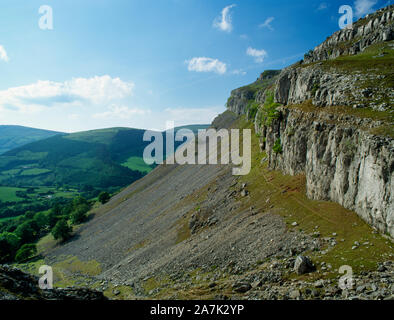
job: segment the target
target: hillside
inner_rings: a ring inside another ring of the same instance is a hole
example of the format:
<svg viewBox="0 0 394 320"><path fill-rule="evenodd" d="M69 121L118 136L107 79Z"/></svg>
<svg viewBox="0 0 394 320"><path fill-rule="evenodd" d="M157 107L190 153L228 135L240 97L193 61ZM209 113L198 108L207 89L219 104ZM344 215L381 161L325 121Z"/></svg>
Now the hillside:
<svg viewBox="0 0 394 320"><path fill-rule="evenodd" d="M144 130L120 128L90 131L56 136L35 142L9 151L0 157L0 183L5 186L61 186L65 185L80 188L86 185L98 188L122 187L134 181L143 175L138 171L120 165L130 157L135 156L141 157L145 144L142 139Z"/></svg>
<svg viewBox="0 0 394 320"><path fill-rule="evenodd" d="M151 142L144 142L143 137L145 130L125 128L111 128L59 135L25 145L21 147L11 150L0 156L0 185L12 187L39 186L69 186L80 189L85 186L90 186L94 188L115 189L125 186L140 178L155 166L146 165L142 158L144 148ZM185 128L195 131L208 125L192 125L175 128L175 131Z"/></svg>
<svg viewBox="0 0 394 320"><path fill-rule="evenodd" d="M39 265L48 264L54 268L55 285L61 287L73 286L99 289L109 298L120 299L315 299L374 299L394 299L394 218L393 213L394 149L392 132L393 124L393 66L394 6L389 6L357 22L354 29L339 31L305 56L304 60L280 71L265 71L255 83L233 90L227 102L228 110L212 122L215 128L252 129L252 170L247 176L232 176L232 165L161 165L117 194L105 205L96 205L91 212L91 219L74 230L76 236L66 243L60 245L48 235L38 243L39 254L34 260L17 266L33 274ZM341 287L344 266L352 271L352 279Z"/></svg>
<svg viewBox="0 0 394 320"><path fill-rule="evenodd" d="M0 155L10 150L20 147L29 143L48 138L62 133L58 132L32 128L20 126L6 125L0 125Z"/></svg>

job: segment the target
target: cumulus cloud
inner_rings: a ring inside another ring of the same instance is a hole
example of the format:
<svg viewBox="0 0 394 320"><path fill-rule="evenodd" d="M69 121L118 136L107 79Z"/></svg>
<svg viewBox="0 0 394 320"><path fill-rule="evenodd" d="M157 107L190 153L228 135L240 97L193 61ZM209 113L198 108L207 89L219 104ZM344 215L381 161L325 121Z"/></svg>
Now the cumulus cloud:
<svg viewBox="0 0 394 320"><path fill-rule="evenodd" d="M35 83L23 86L15 87L0 91L0 106L4 106L11 105L21 111L31 109L61 105L71 105L92 104L96 105L103 104L107 104L114 100L121 99L131 95L135 84L130 82L125 82L118 78L113 78L107 75L89 78L73 78L72 80L63 82L43 81L38 81Z"/></svg>
<svg viewBox="0 0 394 320"><path fill-rule="evenodd" d="M267 28L272 31L274 30L271 24L272 22L275 18L273 17L269 17L265 20L266 21L258 26L261 28Z"/></svg>
<svg viewBox="0 0 394 320"><path fill-rule="evenodd" d="M246 52L248 56L254 57L255 61L258 63L259 63L263 62L266 56L268 55L266 51L263 49L260 50L252 48L253 47L248 47Z"/></svg>
<svg viewBox="0 0 394 320"><path fill-rule="evenodd" d="M219 74L223 74L227 72L227 68L226 64L222 62L217 59L214 59L206 57L195 57L190 60L185 61L188 65L188 70L190 71L201 72L214 72Z"/></svg>
<svg viewBox="0 0 394 320"><path fill-rule="evenodd" d="M220 16L215 19L213 25L220 30L227 32L231 32L233 27L232 26L232 18L230 10L237 5L233 4L228 6L227 6L224 8L223 9Z"/></svg>
<svg viewBox="0 0 394 320"><path fill-rule="evenodd" d="M7 53L5 49L1 44L0 46L0 60L7 62L9 61L9 59Z"/></svg>
<svg viewBox="0 0 394 320"><path fill-rule="evenodd" d="M354 4L356 11L355 13L357 17L361 17L365 15L374 11L373 6L376 5L377 1L378 0L356 0L354 3Z"/></svg>
<svg viewBox="0 0 394 320"><path fill-rule="evenodd" d="M149 111L151 110L147 110L135 108L130 108L124 105L119 105L113 104L109 107L108 111L106 111L102 113L97 113L93 115L93 118L100 119L131 119L133 116L138 115L145 115L151 112Z"/></svg>
<svg viewBox="0 0 394 320"><path fill-rule="evenodd" d="M317 9L319 11L320 11L324 10L328 8L328 4L325 2L322 3L321 2Z"/></svg>
<svg viewBox="0 0 394 320"><path fill-rule="evenodd" d="M231 73L235 75L246 75L246 71L245 71L242 69L236 69L231 72Z"/></svg>

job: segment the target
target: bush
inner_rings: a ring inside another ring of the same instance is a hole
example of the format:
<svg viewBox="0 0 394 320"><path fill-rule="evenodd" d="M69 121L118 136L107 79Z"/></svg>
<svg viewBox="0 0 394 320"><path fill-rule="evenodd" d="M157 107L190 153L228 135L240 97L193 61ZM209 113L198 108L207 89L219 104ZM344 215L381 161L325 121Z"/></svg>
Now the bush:
<svg viewBox="0 0 394 320"><path fill-rule="evenodd" d="M98 198L99 201L103 204L107 203L111 198L111 197L108 192L104 192L100 193L100 194Z"/></svg>
<svg viewBox="0 0 394 320"><path fill-rule="evenodd" d="M35 244L24 244L17 252L15 256L16 263L17 262L22 262L33 256L37 253L37 249Z"/></svg>
<svg viewBox="0 0 394 320"><path fill-rule="evenodd" d="M282 153L283 150L282 149L281 141L279 137L275 142L273 147L273 151L278 154L278 153Z"/></svg>
<svg viewBox="0 0 394 320"><path fill-rule="evenodd" d="M270 91L267 94L265 102L262 109L261 108L260 117L260 125L264 125L268 126L271 125L273 120L279 118L279 112L277 108L280 104L274 102L274 92Z"/></svg>
<svg viewBox="0 0 394 320"><path fill-rule="evenodd" d="M73 203L72 203L74 207L75 208L80 205L85 204L89 205L88 204L88 202L84 197L80 196L76 196L78 197L74 198Z"/></svg>
<svg viewBox="0 0 394 320"><path fill-rule="evenodd" d="M55 226L52 230L51 232L55 240L61 239L63 242L71 237L72 227L70 227L65 219L61 219L63 220L58 221Z"/></svg>
<svg viewBox="0 0 394 320"><path fill-rule="evenodd" d="M78 206L77 206L75 210L73 211L71 215L71 219L73 224L77 224L81 223L86 220L87 216L87 212L90 210L90 206L86 204L82 204Z"/></svg>
<svg viewBox="0 0 394 320"><path fill-rule="evenodd" d="M8 232L4 232L0 234L0 263L11 262L14 258L15 253L18 248L20 242L20 238L16 235L13 233Z"/></svg>
<svg viewBox="0 0 394 320"><path fill-rule="evenodd" d="M36 223L32 220L28 220L17 227L15 231L16 235L20 237L21 239L21 243L29 243L33 242L36 238L37 236L36 227Z"/></svg>

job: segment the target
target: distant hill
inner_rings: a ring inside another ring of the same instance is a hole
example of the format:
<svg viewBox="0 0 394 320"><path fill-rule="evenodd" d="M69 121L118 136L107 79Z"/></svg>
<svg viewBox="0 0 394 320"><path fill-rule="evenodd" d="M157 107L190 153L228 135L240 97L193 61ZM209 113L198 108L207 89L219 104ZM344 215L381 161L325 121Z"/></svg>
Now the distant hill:
<svg viewBox="0 0 394 320"><path fill-rule="evenodd" d="M144 175L138 170L132 170L132 164L128 167L120 165L132 156L141 157L145 144L142 138L145 130L121 128L113 128L109 129L97 130L55 136L28 144L18 148L11 150L0 156L0 184L8 186L43 186L65 185L79 188L86 185L99 188L121 187L133 182Z"/></svg>
<svg viewBox="0 0 394 320"><path fill-rule="evenodd" d="M58 135L42 140L31 143L9 151L0 156L0 185L16 187L37 186L70 186L80 189L88 186L103 189L116 189L130 184L152 170L155 166L149 166L142 159L144 149L151 142L144 142L143 137L145 130L126 128L110 128L105 129ZM209 127L206 125L192 125L174 129L189 128L194 131L198 129Z"/></svg>
<svg viewBox="0 0 394 320"><path fill-rule="evenodd" d="M45 130L26 127L22 126L8 125L0 125L0 155L12 149L20 147L29 143L37 141L51 137L62 133L58 132Z"/></svg>

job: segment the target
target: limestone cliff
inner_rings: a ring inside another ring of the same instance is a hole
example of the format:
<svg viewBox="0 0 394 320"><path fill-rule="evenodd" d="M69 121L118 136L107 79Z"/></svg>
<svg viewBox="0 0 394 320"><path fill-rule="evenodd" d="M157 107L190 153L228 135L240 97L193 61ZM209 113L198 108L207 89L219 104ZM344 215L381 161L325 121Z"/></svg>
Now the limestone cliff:
<svg viewBox="0 0 394 320"><path fill-rule="evenodd" d="M240 89L233 91L228 104L229 109L238 114L244 114L255 123L256 133L260 138L262 152L266 152L270 168L279 169L290 175L305 173L307 194L312 199L334 201L349 209L356 211L363 219L380 231L394 236L394 143L393 139L394 101L394 53L393 28L394 6L389 6L357 22L352 30L339 31L307 55L304 60L285 69L270 79L270 85L253 94L254 101L250 102L251 96L242 96Z"/></svg>

